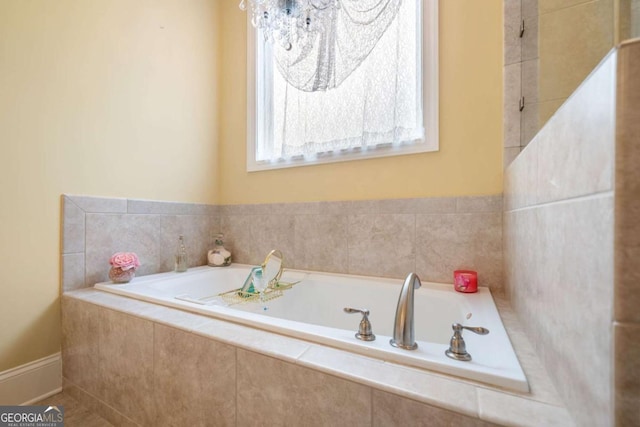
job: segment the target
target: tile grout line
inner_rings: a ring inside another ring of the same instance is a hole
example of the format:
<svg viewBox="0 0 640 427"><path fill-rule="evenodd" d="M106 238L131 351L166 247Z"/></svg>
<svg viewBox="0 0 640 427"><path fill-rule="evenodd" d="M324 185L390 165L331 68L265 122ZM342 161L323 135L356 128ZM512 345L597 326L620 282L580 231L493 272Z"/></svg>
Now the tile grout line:
<svg viewBox="0 0 640 427"><path fill-rule="evenodd" d="M584 195L580 195L558 200L553 200L537 204L523 206L513 209L504 209L503 212L508 213L523 211L532 209L545 207L566 204L574 202L602 199L615 194L614 189L610 190L606 190L588 194Z"/></svg>

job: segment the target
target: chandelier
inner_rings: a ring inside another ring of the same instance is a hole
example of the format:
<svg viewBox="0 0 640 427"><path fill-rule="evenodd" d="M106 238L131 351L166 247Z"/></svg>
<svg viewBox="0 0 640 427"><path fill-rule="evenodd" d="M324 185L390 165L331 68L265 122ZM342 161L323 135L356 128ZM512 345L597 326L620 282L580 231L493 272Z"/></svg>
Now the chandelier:
<svg viewBox="0 0 640 427"><path fill-rule="evenodd" d="M239 8L251 14L251 24L262 33L266 42L270 42L274 47L273 56L280 72L288 83L299 90L312 92L323 91L336 87L355 70L368 55L394 19L401 4L401 0L241 0Z"/></svg>
<svg viewBox="0 0 640 427"><path fill-rule="evenodd" d="M266 40L279 46L288 51L292 49L294 45L313 37L325 27L329 21L334 20L335 12L340 6L339 0L248 0L250 5L251 22L254 27L261 30ZM241 0L239 6L241 10L247 11L247 0Z"/></svg>

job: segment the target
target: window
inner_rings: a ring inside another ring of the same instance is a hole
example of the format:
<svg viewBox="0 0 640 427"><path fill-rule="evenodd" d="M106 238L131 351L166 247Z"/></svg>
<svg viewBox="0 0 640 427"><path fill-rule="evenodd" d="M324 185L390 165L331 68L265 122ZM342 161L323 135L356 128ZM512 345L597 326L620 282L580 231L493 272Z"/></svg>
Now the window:
<svg viewBox="0 0 640 427"><path fill-rule="evenodd" d="M248 109L247 132L247 170L252 171L433 151L438 151L438 123L437 0L404 0L394 19L370 53L354 71L337 87L326 91L306 92L295 88L287 82L278 69L270 44L248 23Z"/></svg>

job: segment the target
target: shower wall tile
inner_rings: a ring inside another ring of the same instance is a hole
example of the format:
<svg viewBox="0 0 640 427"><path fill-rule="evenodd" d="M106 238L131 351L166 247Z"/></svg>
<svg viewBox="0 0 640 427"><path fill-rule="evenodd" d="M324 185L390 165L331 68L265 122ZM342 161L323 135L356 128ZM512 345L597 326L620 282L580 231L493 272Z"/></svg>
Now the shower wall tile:
<svg viewBox="0 0 640 427"><path fill-rule="evenodd" d="M533 17L539 14L539 0L522 0L522 15L525 19Z"/></svg>
<svg viewBox="0 0 640 427"><path fill-rule="evenodd" d="M296 215L295 220L295 226L294 231L295 239L294 252L296 256L296 263L295 268L309 270L318 270L330 272L344 272L348 270L348 216L344 215Z"/></svg>
<svg viewBox="0 0 640 427"><path fill-rule="evenodd" d="M368 387L255 353L237 349L237 402L252 402L237 411L237 426L262 425L334 425L371 426L372 400L371 389Z"/></svg>
<svg viewBox="0 0 640 427"><path fill-rule="evenodd" d="M513 307L552 378L558 391L578 425L632 425L637 412L638 399L627 392L639 386L632 373L636 371L635 360L619 354L634 352L627 347L629 341L617 322L622 315L630 328L637 327L640 286L636 272L640 249L640 227L637 220L640 215L640 177L637 171L640 155L637 145L640 135L640 116L636 108L640 100L640 49L633 53L623 45L607 56L560 108L505 173L504 249L506 290Z"/></svg>
<svg viewBox="0 0 640 427"><path fill-rule="evenodd" d="M454 269L469 269L478 271L480 285L487 286L497 290L502 288L502 214L498 212L485 213L438 215L416 215L416 236L420 238L416 242L416 269L420 277L424 280L445 283L451 283Z"/></svg>
<svg viewBox="0 0 640 427"><path fill-rule="evenodd" d="M170 327L154 324L153 385L156 412L153 425L180 425L203 426L207 425L228 426L235 425L236 396L234 392L236 384L236 353L234 347Z"/></svg>
<svg viewBox="0 0 640 427"><path fill-rule="evenodd" d="M504 64L508 65L521 62L521 49L520 26L522 18L521 12L522 0L505 0L503 3L504 25Z"/></svg>
<svg viewBox="0 0 640 427"><path fill-rule="evenodd" d="M521 121L521 113L519 108L522 86L522 64L519 62L504 67L504 88L503 101L504 119L503 123L504 139L504 147L520 147Z"/></svg>
<svg viewBox="0 0 640 427"><path fill-rule="evenodd" d="M522 149L518 146L516 147L508 147L504 149L503 158L503 169L505 169L506 170L509 165L513 162L520 153Z"/></svg>
<svg viewBox="0 0 640 427"><path fill-rule="evenodd" d="M394 425L401 426L450 426L454 425L464 427L486 427L494 425L476 418L466 417L457 413L451 412L385 392L373 390L373 427L381 427Z"/></svg>
<svg viewBox="0 0 640 427"><path fill-rule="evenodd" d="M85 246L85 212L80 208L67 196L63 196L62 200L63 206L63 219L65 226L63 229L62 238L62 253L66 254L84 252Z"/></svg>
<svg viewBox="0 0 640 427"><path fill-rule="evenodd" d="M537 196L538 158L538 144L529 144L505 171L504 177L504 208L508 211L534 205L536 204Z"/></svg>
<svg viewBox="0 0 640 427"><path fill-rule="evenodd" d="M416 219L415 215L401 214L361 214L349 216L349 231L348 235L349 243L349 273L371 276L392 277L402 277L415 270L415 223Z"/></svg>
<svg viewBox="0 0 640 427"><path fill-rule="evenodd" d="M538 163L537 203L551 202L613 189L613 172L615 125L615 91L616 55L614 51L563 105L536 137L540 158L545 160Z"/></svg>
<svg viewBox="0 0 640 427"><path fill-rule="evenodd" d="M85 263L84 259L85 255L83 251L82 253L62 254L62 291L64 292L77 289L84 287Z"/></svg>
<svg viewBox="0 0 640 427"><path fill-rule="evenodd" d="M526 147L536 135L538 132L540 124L539 119L539 111L536 103L528 103L525 98L525 106L520 115L520 126L521 136L520 134L521 147Z"/></svg>
<svg viewBox="0 0 640 427"><path fill-rule="evenodd" d="M538 103L538 63L537 59L530 59L522 62L522 96L524 97L525 105Z"/></svg>
<svg viewBox="0 0 640 427"><path fill-rule="evenodd" d="M527 209L505 212L505 281L511 302L545 366L555 381L556 387L575 417L583 424L608 425L610 413L611 341L613 255L613 196L609 194L563 203L555 203ZM579 333L587 329L589 334Z"/></svg>
<svg viewBox="0 0 640 427"><path fill-rule="evenodd" d="M525 17L525 30L522 39L522 61L527 61L538 58L538 19L537 10L535 10L536 14L531 16ZM531 0L523 0L527 3L531 3Z"/></svg>

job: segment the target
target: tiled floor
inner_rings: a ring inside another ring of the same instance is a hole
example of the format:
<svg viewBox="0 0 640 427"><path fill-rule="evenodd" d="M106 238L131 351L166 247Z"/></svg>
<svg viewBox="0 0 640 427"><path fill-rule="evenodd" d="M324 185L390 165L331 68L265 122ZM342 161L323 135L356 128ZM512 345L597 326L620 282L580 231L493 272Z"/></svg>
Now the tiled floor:
<svg viewBox="0 0 640 427"><path fill-rule="evenodd" d="M35 403L34 405L43 405L64 406L64 423L65 427L73 427L77 426L82 427L112 427L113 425L89 409L83 406L75 399L63 391L62 392Z"/></svg>

